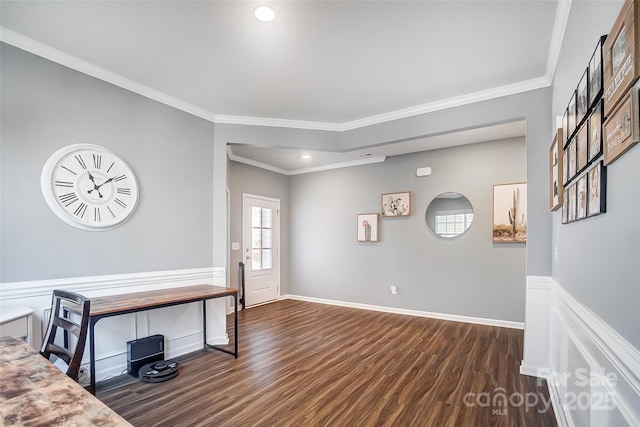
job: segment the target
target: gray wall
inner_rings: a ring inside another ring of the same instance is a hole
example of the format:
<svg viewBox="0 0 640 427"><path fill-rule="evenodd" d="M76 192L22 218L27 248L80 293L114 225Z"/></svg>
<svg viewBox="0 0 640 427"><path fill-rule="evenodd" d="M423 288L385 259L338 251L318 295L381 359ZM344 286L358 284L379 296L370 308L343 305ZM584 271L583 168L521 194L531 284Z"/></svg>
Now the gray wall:
<svg viewBox="0 0 640 427"><path fill-rule="evenodd" d="M299 295L443 313L516 321L524 321L525 261L525 245L491 245L492 188L494 184L525 181L525 140L521 138L438 150L388 158L384 163L292 176L290 200L290 293ZM432 198L444 192L459 192L468 197L475 210L474 221L468 232L458 239L444 240L436 237L426 227L424 213ZM380 212L381 193L412 191L412 217L381 219L381 241L377 243L356 242L356 214ZM415 177L415 170L423 166L432 166L433 174L428 177ZM398 295L391 295L389 288L392 284L398 287Z"/></svg>
<svg viewBox="0 0 640 427"><path fill-rule="evenodd" d="M280 241L281 269L280 274L281 294L290 293L289 284L289 272L291 248L289 244L289 177L273 172L229 160L228 167L228 183L230 195L230 207L229 231L231 242L238 242L242 248L242 197L244 193L280 199ZM238 262L244 261L242 251L230 251L230 283L233 287L238 285Z"/></svg>
<svg viewBox="0 0 640 427"><path fill-rule="evenodd" d="M4 282L204 267L212 267L213 234L212 230L213 124L7 45L1 44L1 117L2 121L0 155L1 200L0 215L0 282ZM121 227L107 232L87 232L69 226L53 214L44 201L40 188L40 170L50 155L63 146L80 142L102 145L123 156L132 167L139 181L140 201L135 214Z"/></svg>
<svg viewBox="0 0 640 427"><path fill-rule="evenodd" d="M593 218L565 225L561 225L561 211L553 213L553 247L557 249L557 259L552 264L553 277L579 301L585 305L637 348L640 348L640 254L640 192L637 187L640 182L640 146L636 146L607 168L607 213ZM576 86L595 48L599 36L609 32L621 8L622 1L604 2L573 2L570 16L553 87L553 118L561 117L572 92Z"/></svg>

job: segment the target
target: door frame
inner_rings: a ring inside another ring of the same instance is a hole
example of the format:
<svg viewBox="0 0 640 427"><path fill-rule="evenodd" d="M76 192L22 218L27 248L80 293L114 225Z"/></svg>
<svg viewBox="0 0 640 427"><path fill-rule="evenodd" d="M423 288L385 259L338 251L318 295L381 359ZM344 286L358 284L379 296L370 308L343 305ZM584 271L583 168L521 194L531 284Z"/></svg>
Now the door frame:
<svg viewBox="0 0 640 427"><path fill-rule="evenodd" d="M281 223L280 219L281 205L280 199L264 196L247 193L242 193L242 224L241 228L242 240L242 244L241 248L242 254L242 260L245 264L245 282L246 280L246 267L247 263L246 256L246 241L244 222L245 218L245 213L247 212L246 201L248 198L261 200L274 203L277 205L275 219L277 222L277 247L275 247L277 259L273 264L273 269L276 276L276 300L280 298L281 294L281 273L280 275L281 254L280 250L281 244ZM270 301L262 303L251 305L253 307L269 303L274 301ZM243 294L242 297L246 305L246 295ZM275 220L272 216L272 222ZM243 304L243 309L246 308Z"/></svg>

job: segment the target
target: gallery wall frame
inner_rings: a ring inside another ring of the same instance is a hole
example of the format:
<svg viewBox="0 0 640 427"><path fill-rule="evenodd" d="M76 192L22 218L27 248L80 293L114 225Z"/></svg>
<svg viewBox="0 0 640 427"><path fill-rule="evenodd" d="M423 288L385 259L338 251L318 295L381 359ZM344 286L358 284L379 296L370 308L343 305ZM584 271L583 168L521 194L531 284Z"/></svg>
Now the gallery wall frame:
<svg viewBox="0 0 640 427"><path fill-rule="evenodd" d="M493 186L493 243L522 243L526 242L527 232L527 185L524 181L519 183L499 184Z"/></svg>
<svg viewBox="0 0 640 427"><path fill-rule="evenodd" d="M576 173L580 173L587 167L588 157L588 140L589 134L588 121L586 121L581 127L576 136L576 153L577 157L576 164Z"/></svg>
<svg viewBox="0 0 640 427"><path fill-rule="evenodd" d="M601 161L592 165L592 166L587 173L587 195L588 199L587 208L587 216L590 217L598 215L606 212L606 189L607 169Z"/></svg>
<svg viewBox="0 0 640 427"><path fill-rule="evenodd" d="M576 104L577 102L576 111L577 116L576 119L577 126L580 126L581 124L587 116L590 104L589 103L589 70L587 66L579 82L576 93Z"/></svg>
<svg viewBox="0 0 640 427"><path fill-rule="evenodd" d="M640 115L639 100L640 80L620 99L620 102L608 116L603 126L603 139L604 165L608 166L620 157L626 152L640 141Z"/></svg>
<svg viewBox="0 0 640 427"><path fill-rule="evenodd" d="M357 214L357 242L376 242L380 241L379 214L375 213L364 213L360 214Z"/></svg>
<svg viewBox="0 0 640 427"><path fill-rule="evenodd" d="M607 37L606 35L600 37L593 54L589 62L589 103L592 107L594 103L599 101L602 96L603 88L602 50L602 47Z"/></svg>
<svg viewBox="0 0 640 427"><path fill-rule="evenodd" d="M549 192L550 196L550 210L554 211L558 209L562 206L564 189L562 180L565 176L563 168L564 167L563 160L564 149L562 149L563 133L563 129L559 128L556 132L549 150L549 167L550 175L549 180L550 188Z"/></svg>
<svg viewBox="0 0 640 427"><path fill-rule="evenodd" d="M595 105L589 119L589 138L588 163L590 163L602 154L602 122L603 102L601 101Z"/></svg>
<svg viewBox="0 0 640 427"><path fill-rule="evenodd" d="M580 220L587 217L587 175L585 174L578 179L576 183L576 204L577 202L576 211L576 220Z"/></svg>
<svg viewBox="0 0 640 427"><path fill-rule="evenodd" d="M411 192L398 192L396 193L386 193L381 195L381 215L384 217L394 217L411 216Z"/></svg>

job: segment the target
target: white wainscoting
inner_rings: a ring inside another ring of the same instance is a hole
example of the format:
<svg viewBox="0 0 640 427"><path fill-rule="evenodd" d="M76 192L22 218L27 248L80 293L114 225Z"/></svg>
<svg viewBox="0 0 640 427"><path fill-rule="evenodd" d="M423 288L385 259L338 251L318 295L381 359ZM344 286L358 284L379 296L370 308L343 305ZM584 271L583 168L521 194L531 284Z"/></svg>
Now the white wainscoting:
<svg viewBox="0 0 640 427"><path fill-rule="evenodd" d="M601 319L567 292L562 286L550 277L528 276L527 281L524 351L521 373L546 379L559 426L590 426L594 427L640 425L640 351L629 343Z"/></svg>
<svg viewBox="0 0 640 427"><path fill-rule="evenodd" d="M208 284L226 287L225 268L204 268L98 276L4 283L0 284L0 308L12 306L28 306L34 310L33 328L30 332L32 345L38 350L51 301L52 289L62 289L80 293L89 297L95 297L201 284ZM165 336L165 358L172 358L201 349L203 340L202 315L202 303L191 303L101 319L96 325L96 376L99 381L119 375L125 371L127 359L126 342L132 340L160 333ZM227 344L229 340L226 331L226 313L228 303L223 299L207 300L207 342L211 344ZM88 368L89 356L87 343L82 365Z"/></svg>

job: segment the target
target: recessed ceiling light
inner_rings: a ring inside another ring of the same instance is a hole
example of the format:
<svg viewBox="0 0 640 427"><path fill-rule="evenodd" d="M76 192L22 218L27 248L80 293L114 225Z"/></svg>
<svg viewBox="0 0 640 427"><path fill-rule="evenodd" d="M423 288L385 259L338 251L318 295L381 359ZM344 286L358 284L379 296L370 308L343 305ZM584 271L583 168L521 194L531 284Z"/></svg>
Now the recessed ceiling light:
<svg viewBox="0 0 640 427"><path fill-rule="evenodd" d="M303 158L301 159L307 160L311 159L311 155L307 154L305 154L301 156Z"/></svg>
<svg viewBox="0 0 640 427"><path fill-rule="evenodd" d="M255 15L257 19L263 22L268 22L272 21L275 17L275 13L273 9L270 8L265 6L260 6L262 7L258 7L255 11Z"/></svg>

